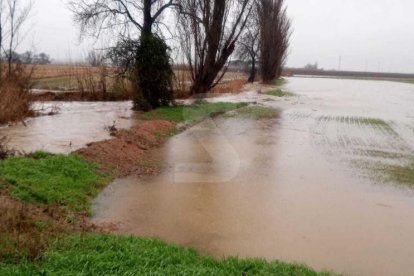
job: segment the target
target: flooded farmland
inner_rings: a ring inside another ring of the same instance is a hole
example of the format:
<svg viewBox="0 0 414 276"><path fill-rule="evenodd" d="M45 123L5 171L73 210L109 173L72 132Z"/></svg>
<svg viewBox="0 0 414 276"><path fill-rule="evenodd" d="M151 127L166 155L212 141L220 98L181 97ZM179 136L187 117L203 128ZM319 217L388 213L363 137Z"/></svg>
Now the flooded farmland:
<svg viewBox="0 0 414 276"><path fill-rule="evenodd" d="M414 241L410 238L414 227L414 206L413 193L410 188L387 177L387 166L409 166L413 150L414 86L398 83L324 79L291 78L285 88L297 95L284 99L249 94L250 99L281 110L280 119L256 120L234 117L209 120L174 137L158 152L166 161L166 170L161 176L144 179L119 179L107 188L95 202L95 221L117 223L118 232L160 238L166 241L190 246L217 257L227 256L258 257L305 263L319 270L324 269L351 275L405 275L410 273L414 247ZM226 100L237 100L237 96L229 96Z"/></svg>
<svg viewBox="0 0 414 276"><path fill-rule="evenodd" d="M302 78L290 78L285 88L294 96L279 98L248 91L238 95L223 96L212 101L248 101L278 109L280 113L279 117L259 120L232 114L207 120L173 137L153 154L165 161L163 174L155 177L118 179L105 189L95 201L95 222L116 224L116 232L160 238L166 241L194 247L203 253L218 257L227 256L254 257L304 263L318 270L330 270L348 275L406 275L411 273L411 264L414 253L414 242L411 238L414 227L414 205L412 185L414 138L414 85L389 82ZM128 103L63 103L59 114L55 116L32 118L25 127L21 124L0 130L0 135L7 135L12 146L28 151L40 149L55 152L70 152L92 141L107 139L110 135L103 127L116 121L118 127L129 127L135 122Z"/></svg>

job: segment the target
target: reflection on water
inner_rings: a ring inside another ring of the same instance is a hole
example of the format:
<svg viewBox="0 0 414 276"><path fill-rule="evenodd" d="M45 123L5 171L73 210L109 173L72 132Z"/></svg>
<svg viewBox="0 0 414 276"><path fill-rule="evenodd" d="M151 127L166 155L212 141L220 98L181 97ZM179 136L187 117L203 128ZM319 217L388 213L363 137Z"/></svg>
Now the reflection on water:
<svg viewBox="0 0 414 276"><path fill-rule="evenodd" d="M291 78L287 88L298 96L266 102L267 96L258 97L263 103L285 109L280 119L258 121L223 118L205 122L174 137L157 154L164 157L168 166L161 176L145 179L130 178L117 180L104 191L95 202L96 222L116 222L119 232L161 238L167 241L191 246L218 257L232 255L303 262L317 269L327 269L342 273L360 275L406 275L411 273L411 264L414 253L414 241L411 237L414 227L414 204L412 191L378 183L371 178L362 177L360 168L351 165L354 159L362 158L389 161L387 156L370 156L369 152L396 152L395 158L412 153L413 146L411 125L414 112L414 86L393 83ZM227 99L235 100L238 96L228 96ZM366 121L365 117L380 118Z"/></svg>

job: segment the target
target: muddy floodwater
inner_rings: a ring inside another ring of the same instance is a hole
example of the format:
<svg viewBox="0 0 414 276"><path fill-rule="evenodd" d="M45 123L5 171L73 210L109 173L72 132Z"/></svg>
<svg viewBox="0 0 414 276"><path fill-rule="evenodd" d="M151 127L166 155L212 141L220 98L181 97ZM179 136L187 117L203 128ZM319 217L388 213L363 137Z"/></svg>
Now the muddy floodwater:
<svg viewBox="0 0 414 276"><path fill-rule="evenodd" d="M115 124L119 128L127 128L133 126L134 120L130 117L134 115L131 110L132 104L129 102L47 102L43 103L36 103L33 108L41 113L46 114L52 112L57 113L52 116L45 115L33 118L26 119L24 123L21 122L8 127L0 127L0 137L7 136L9 147L25 152L31 152L37 150L42 150L55 153L68 153L86 146L87 143L108 139L110 138L107 128Z"/></svg>
<svg viewBox="0 0 414 276"><path fill-rule="evenodd" d="M173 137L162 147L154 152L155 159L163 160L164 169L162 175L146 178L129 178L116 180L103 191L94 202L95 222L110 225L115 232L160 238L166 241L192 247L219 258L225 256L254 257L304 263L318 270L329 270L347 275L411 275L414 255L414 192L408 183L399 183L387 174L387 167L412 165L414 146L414 85L390 82L304 78L290 78L285 87L293 96L280 98L259 94L253 89L238 95L230 95L208 100L215 101L247 101L280 109L279 118L256 120L229 115L207 120ZM0 136L8 136L10 146L25 151L44 150L60 153L67 153L83 147L88 143L110 138L106 127L115 123L118 128L131 127L135 121L130 102L101 103L57 103L59 111L57 115L32 118L9 127L0 128ZM56 103L45 103L42 107L48 112Z"/></svg>
<svg viewBox="0 0 414 276"><path fill-rule="evenodd" d="M330 270L347 275L411 275L414 252L414 193L409 187L381 179L381 170L369 169L378 165L408 164L414 148L414 85L386 82L301 78L291 78L285 88L297 95L287 98L276 98L250 93L218 99L237 101L238 97L246 97L261 104L281 109L280 118L264 120L230 117L208 120L172 138L155 154L165 160L165 170L162 175L143 179L129 178L116 180L95 201L95 222L117 224L117 232L159 238L171 242L193 247L204 253L218 257L227 256L254 257L304 263L318 270Z"/></svg>

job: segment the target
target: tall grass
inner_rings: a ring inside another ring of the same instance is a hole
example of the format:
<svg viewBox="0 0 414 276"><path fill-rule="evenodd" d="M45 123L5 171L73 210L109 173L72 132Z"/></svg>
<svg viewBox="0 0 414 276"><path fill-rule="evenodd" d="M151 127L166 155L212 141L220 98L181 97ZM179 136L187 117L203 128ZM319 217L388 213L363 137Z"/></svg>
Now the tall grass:
<svg viewBox="0 0 414 276"><path fill-rule="evenodd" d="M20 120L27 116L31 115L31 106L29 94L30 84L31 72L26 70L23 65L17 64L12 65L11 75L6 74L7 70L3 65L2 68L2 74L0 74L0 124L4 124L13 121Z"/></svg>

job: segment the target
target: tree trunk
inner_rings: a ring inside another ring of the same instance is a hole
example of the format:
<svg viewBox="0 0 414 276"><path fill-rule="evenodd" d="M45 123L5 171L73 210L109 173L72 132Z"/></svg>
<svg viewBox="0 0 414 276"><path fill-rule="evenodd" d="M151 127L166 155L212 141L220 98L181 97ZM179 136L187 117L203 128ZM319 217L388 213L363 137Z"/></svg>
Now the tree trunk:
<svg viewBox="0 0 414 276"><path fill-rule="evenodd" d="M251 67L250 74L248 81L250 83L254 83L256 78L256 61L255 57L252 57L252 63Z"/></svg>
<svg viewBox="0 0 414 276"><path fill-rule="evenodd" d="M1 15L0 17L0 79L2 78L3 68L3 61L1 51L3 44L3 28L1 24L2 24L1 21Z"/></svg>
<svg viewBox="0 0 414 276"><path fill-rule="evenodd" d="M148 35L152 34L152 27L153 21L151 13L152 1L153 0L144 0L143 15L143 29L142 31L144 35Z"/></svg>

